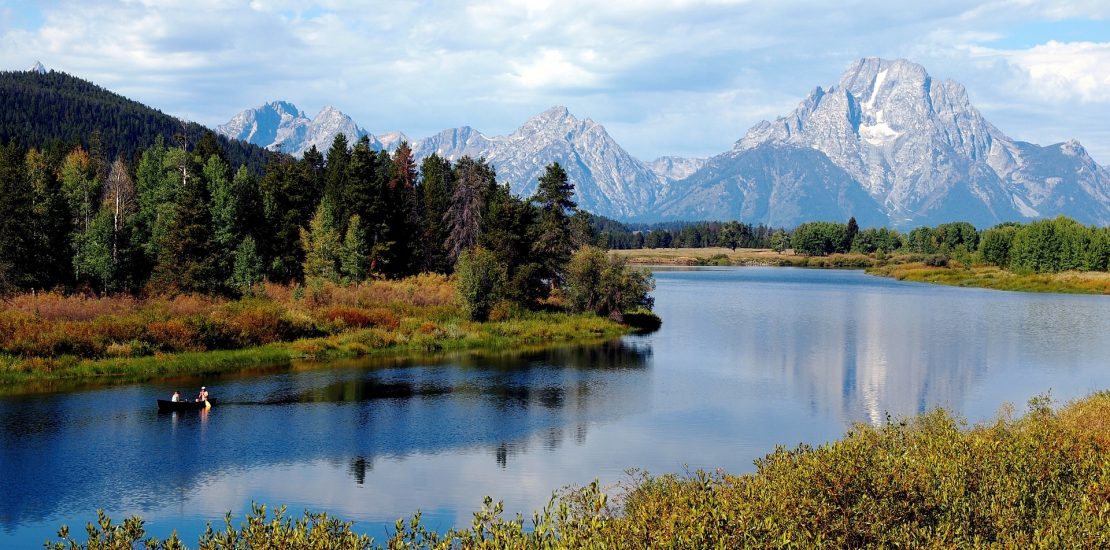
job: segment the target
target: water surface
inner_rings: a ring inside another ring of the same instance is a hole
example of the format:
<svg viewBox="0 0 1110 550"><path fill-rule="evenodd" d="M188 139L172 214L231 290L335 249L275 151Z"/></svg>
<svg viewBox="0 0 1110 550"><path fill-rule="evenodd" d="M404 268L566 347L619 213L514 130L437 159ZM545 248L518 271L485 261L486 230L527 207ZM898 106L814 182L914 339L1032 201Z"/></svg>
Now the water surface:
<svg viewBox="0 0 1110 550"><path fill-rule="evenodd" d="M657 271L656 309L665 321L660 331L599 346L490 357L467 355L435 360L343 362L332 368L292 368L283 372L0 398L0 547L36 547L64 523L76 528L93 519L99 506L118 518L141 513L151 533L164 538L175 527L191 546L207 521L219 522L229 509L240 519L253 501L338 514L380 540L394 520L420 509L435 528L468 524L486 494L505 500L507 511L529 514L562 485L623 480L628 467L658 473L700 468L751 472L754 461L780 444L819 443L838 438L853 422L875 423L942 405L975 422L992 418L1004 401L1018 405L1049 390L1060 401L1110 387L1110 299L1103 297L1012 293L904 283L854 272L767 268L725 268ZM222 402L208 412L157 414L153 401L178 389L187 394L203 383Z"/></svg>

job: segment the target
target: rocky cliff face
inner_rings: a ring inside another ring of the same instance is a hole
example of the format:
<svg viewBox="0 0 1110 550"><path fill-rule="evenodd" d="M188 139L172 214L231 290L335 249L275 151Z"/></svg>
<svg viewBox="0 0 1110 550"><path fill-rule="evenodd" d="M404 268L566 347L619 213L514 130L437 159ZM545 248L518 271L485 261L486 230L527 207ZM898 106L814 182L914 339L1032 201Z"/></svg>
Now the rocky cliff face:
<svg viewBox="0 0 1110 550"><path fill-rule="evenodd" d="M354 143L364 135L370 136L372 146L379 150L383 148L381 143L373 136L356 125L352 118L333 107L327 105L311 120L293 104L282 101L275 101L258 107L242 111L225 124L217 127L217 132L227 137L246 141L266 148L300 156L314 145L321 153L326 151L336 136L341 133L345 134L349 143Z"/></svg>
<svg viewBox="0 0 1110 550"><path fill-rule="evenodd" d="M487 136L465 125L410 143L418 160L434 153L453 161L464 156L487 159L518 196L530 195L548 163L559 161L576 187L576 199L583 209L614 218L644 220L737 218L747 222L789 226L805 221L854 217L862 224L906 227L960 220L984 227L1003 221L1067 215L1087 224L1110 224L1110 171L1094 162L1077 141L1043 146L1015 141L988 122L970 102L965 87L951 80L935 81L922 66L909 61L866 58L852 64L833 87L816 87L790 114L754 125L729 151L706 160L663 156L649 164L632 157L595 121L577 118L564 107L553 107L531 118L508 136ZM218 130L225 135L300 155L312 145L325 152L336 134L345 133L351 143L367 133L340 111L327 106L311 121L290 103L274 102L239 114ZM370 140L375 149L391 150L408 137L396 131Z"/></svg>
<svg viewBox="0 0 1110 550"><path fill-rule="evenodd" d="M800 155L801 150L816 150L848 174L877 203L892 224L903 227L962 219L984 227L998 222L1064 214L1088 223L1110 222L1110 178L1077 143L1041 147L1012 140L983 118L970 103L963 86L951 80L936 83L921 66L905 60L864 59L854 63L843 75L838 84L827 90L817 87L791 114L755 125L734 147L733 153L759 150L784 157L781 162L800 166L813 161L812 155ZM679 218L693 207L680 200L659 207L658 214ZM691 189L707 178L695 174L683 187ZM808 218L836 213L816 210ZM716 159L718 164L736 156L727 154ZM777 182L765 179L772 188Z"/></svg>

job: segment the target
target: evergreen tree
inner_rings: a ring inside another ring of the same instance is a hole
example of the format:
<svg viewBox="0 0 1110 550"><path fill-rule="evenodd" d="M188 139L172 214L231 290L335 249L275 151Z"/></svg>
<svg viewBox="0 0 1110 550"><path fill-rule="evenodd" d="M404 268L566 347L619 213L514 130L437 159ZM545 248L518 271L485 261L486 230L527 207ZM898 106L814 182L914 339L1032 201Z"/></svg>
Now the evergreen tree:
<svg viewBox="0 0 1110 550"><path fill-rule="evenodd" d="M568 182L567 174L557 162L547 166L545 173L539 179L539 185L531 200L537 206L539 213L533 252L541 261L545 271L544 275L555 287L561 282L565 267L573 251L573 245L568 222L568 211L573 212L577 204L572 200L574 185Z"/></svg>
<svg viewBox="0 0 1110 550"><path fill-rule="evenodd" d="M350 208L347 204L347 188L350 175L351 151L345 134L340 132L335 137L327 153L324 174L324 190L323 195L325 200L330 200L334 206L336 218L340 220L347 220L350 215Z"/></svg>
<svg viewBox="0 0 1110 550"><path fill-rule="evenodd" d="M173 161L167 158L169 152L159 136L154 144L143 152L136 170L136 188L138 200L138 209L135 215L131 240L132 249L140 251L136 272L149 273L161 254L161 246L165 241L165 235L173 218L177 193L180 187L176 182L175 172L172 167Z"/></svg>
<svg viewBox="0 0 1110 550"><path fill-rule="evenodd" d="M231 277L234 264L234 253L241 239L239 200L236 187L230 175L230 168L219 156L211 155L203 167L202 172L206 181L210 198L209 206L212 223L212 241L218 278L223 281Z"/></svg>
<svg viewBox="0 0 1110 550"><path fill-rule="evenodd" d="M392 244L380 260L380 271L389 276L402 276L415 273L419 267L418 263L419 225L420 218L416 187L417 173L415 162L407 142L402 142L393 155L389 165L389 178L384 194L383 230L381 239Z"/></svg>
<svg viewBox="0 0 1110 550"><path fill-rule="evenodd" d="M0 294L19 288L23 288L34 282L28 276L24 263L34 254L33 215L32 206L33 190L26 174L23 149L13 141L0 147Z"/></svg>
<svg viewBox="0 0 1110 550"><path fill-rule="evenodd" d="M350 217L341 247L341 253L340 266L343 279L349 282L357 283L365 280L368 274L369 259L366 250L366 238L360 217L356 214Z"/></svg>
<svg viewBox="0 0 1110 550"><path fill-rule="evenodd" d="M445 273L450 271L451 265L444 247L449 235L448 226L445 222L454 187L450 162L434 153L422 161L421 170L422 179L421 188L423 197L422 246L423 256L422 271Z"/></svg>
<svg viewBox="0 0 1110 550"><path fill-rule="evenodd" d="M491 192L496 186L496 178L494 170L483 159L476 161L469 157L463 157L454 166L454 178L455 182L450 205L445 217L448 227L448 235L444 245L449 259L453 264L462 252L477 245L481 228L482 216Z"/></svg>
<svg viewBox="0 0 1110 550"><path fill-rule="evenodd" d="M160 253L151 281L156 289L168 292L216 292L224 287L218 277L218 270L213 252L211 217L206 183L200 177L190 176L187 170L184 176L172 222L168 229L165 240L160 247Z"/></svg>
<svg viewBox="0 0 1110 550"><path fill-rule="evenodd" d="M494 254L500 265L504 267L506 276L503 297L528 305L544 295L547 288L543 283L543 265L532 256L531 228L537 217L536 209L528 202L513 195L508 185L499 185L491 196L483 221L478 244Z"/></svg>
<svg viewBox="0 0 1110 550"><path fill-rule="evenodd" d="M35 149L30 149L25 156L26 171L32 190L31 213L31 226L33 249L37 252L29 257L28 270L35 287L46 288L66 282L69 278L71 265L68 242L71 222L67 204L61 193L61 187L57 175L56 166L46 155Z"/></svg>

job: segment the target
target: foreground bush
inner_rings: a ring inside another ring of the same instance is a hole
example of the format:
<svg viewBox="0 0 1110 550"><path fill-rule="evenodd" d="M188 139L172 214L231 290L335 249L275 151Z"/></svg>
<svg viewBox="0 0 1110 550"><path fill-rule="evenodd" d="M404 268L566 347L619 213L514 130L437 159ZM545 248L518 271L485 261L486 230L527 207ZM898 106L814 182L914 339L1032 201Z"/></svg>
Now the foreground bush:
<svg viewBox="0 0 1110 550"><path fill-rule="evenodd" d="M840 441L819 447L780 448L757 463L755 474L737 476L702 472L686 476L637 477L612 502L596 483L560 493L526 525L524 518L503 519L501 506L488 499L470 527L441 533L429 532L417 515L408 522L397 521L386 548L753 548L1103 548L1110 547L1110 393L1101 393L1054 412L1045 398L1032 400L1028 415L1015 421L1003 415L996 421L969 429L941 410L877 427L857 426ZM238 530L228 520L225 530L203 534L199 548L372 548L375 543L352 533L350 524L310 513L295 522L280 515L268 521L264 508L257 507ZM116 528L104 517L89 527L89 548L127 548L143 539L141 519L133 518ZM177 548L180 543L175 538L149 541L148 548ZM63 533L54 548L86 548Z"/></svg>

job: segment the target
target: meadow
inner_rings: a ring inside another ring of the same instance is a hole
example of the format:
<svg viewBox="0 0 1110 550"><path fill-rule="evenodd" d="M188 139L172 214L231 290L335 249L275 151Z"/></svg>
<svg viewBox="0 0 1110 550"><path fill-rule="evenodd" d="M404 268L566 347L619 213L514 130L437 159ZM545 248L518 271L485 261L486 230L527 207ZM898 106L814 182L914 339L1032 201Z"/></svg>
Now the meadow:
<svg viewBox="0 0 1110 550"><path fill-rule="evenodd" d="M201 375L267 365L287 364L294 359L322 359L387 354L431 353L470 349L493 349L613 338L629 331L628 327L596 315L566 313L555 298L539 311L530 311L507 302L495 304L486 322L471 322L462 311L453 280L442 275L420 275L398 280L379 280L350 285L316 282L306 286L265 284L255 294L239 299L194 295L144 298L125 295L99 297L50 293L22 294L7 299L0 311L0 381L6 392L23 391L22 384L66 380L123 380L134 382L181 375Z"/></svg>

